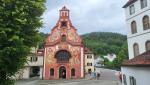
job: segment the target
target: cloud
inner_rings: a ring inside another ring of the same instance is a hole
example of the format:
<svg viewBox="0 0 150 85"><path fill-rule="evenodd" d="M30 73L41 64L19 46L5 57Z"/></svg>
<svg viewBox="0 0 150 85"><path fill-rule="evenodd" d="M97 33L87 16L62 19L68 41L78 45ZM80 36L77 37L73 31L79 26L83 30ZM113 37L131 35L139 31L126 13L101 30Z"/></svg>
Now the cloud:
<svg viewBox="0 0 150 85"><path fill-rule="evenodd" d="M53 27L56 23L59 17L59 11L65 4L67 8L70 9L70 17L73 24L76 28L77 29L79 34L81 34L98 31L111 32L115 32L125 34L127 33L126 29L125 20L125 16L124 9L121 7L128 1L126 0L109 0L111 1L105 0L47 0L46 7L47 5L47 9L45 12L42 17L43 17L44 26L43 27L40 31L45 33L49 33Z"/></svg>

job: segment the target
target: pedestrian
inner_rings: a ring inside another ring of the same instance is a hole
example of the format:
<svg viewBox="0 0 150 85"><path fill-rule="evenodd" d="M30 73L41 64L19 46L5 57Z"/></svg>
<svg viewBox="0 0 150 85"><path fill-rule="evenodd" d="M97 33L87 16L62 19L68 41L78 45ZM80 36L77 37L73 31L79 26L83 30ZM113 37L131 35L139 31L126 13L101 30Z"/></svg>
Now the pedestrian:
<svg viewBox="0 0 150 85"><path fill-rule="evenodd" d="M122 84L122 74L123 73L119 72L119 79Z"/></svg>
<svg viewBox="0 0 150 85"><path fill-rule="evenodd" d="M97 80L101 79L100 78L100 73L97 73Z"/></svg>
<svg viewBox="0 0 150 85"><path fill-rule="evenodd" d="M94 72L94 79L96 79L96 72Z"/></svg>

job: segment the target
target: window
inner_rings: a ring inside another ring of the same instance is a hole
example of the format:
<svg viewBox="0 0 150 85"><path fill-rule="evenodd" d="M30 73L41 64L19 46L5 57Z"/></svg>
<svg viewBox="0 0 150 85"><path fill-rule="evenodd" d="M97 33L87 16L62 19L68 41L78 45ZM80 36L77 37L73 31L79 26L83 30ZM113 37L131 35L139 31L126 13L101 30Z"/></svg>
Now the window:
<svg viewBox="0 0 150 85"><path fill-rule="evenodd" d="M150 50L150 41L147 41L146 44L146 51Z"/></svg>
<svg viewBox="0 0 150 85"><path fill-rule="evenodd" d="M147 0L140 0L141 2L141 8L143 8L147 7Z"/></svg>
<svg viewBox="0 0 150 85"><path fill-rule="evenodd" d="M88 73L91 74L91 69L88 69Z"/></svg>
<svg viewBox="0 0 150 85"><path fill-rule="evenodd" d="M132 34L137 33L137 28L136 23L137 22L133 21L131 23L131 28Z"/></svg>
<svg viewBox="0 0 150 85"><path fill-rule="evenodd" d="M143 29L145 30L150 29L149 16L147 16L147 15L143 17Z"/></svg>
<svg viewBox="0 0 150 85"><path fill-rule="evenodd" d="M87 63L87 66L92 66L92 63Z"/></svg>
<svg viewBox="0 0 150 85"><path fill-rule="evenodd" d="M66 27L67 26L67 22L66 21L62 21L61 23L61 27Z"/></svg>
<svg viewBox="0 0 150 85"><path fill-rule="evenodd" d="M124 85L127 85L126 76L127 75L123 75L123 81Z"/></svg>
<svg viewBox="0 0 150 85"><path fill-rule="evenodd" d="M92 58L92 55L87 55L87 58L90 59Z"/></svg>
<svg viewBox="0 0 150 85"><path fill-rule="evenodd" d="M133 46L134 53L134 57L138 56L139 54L139 47L137 43L136 42Z"/></svg>
<svg viewBox="0 0 150 85"><path fill-rule="evenodd" d="M136 79L134 77L130 76L130 85L136 85Z"/></svg>
<svg viewBox="0 0 150 85"><path fill-rule="evenodd" d="M73 67L71 70L71 76L75 76L75 69Z"/></svg>
<svg viewBox="0 0 150 85"><path fill-rule="evenodd" d="M59 51L57 52L55 57L57 58L57 62L63 63L68 62L69 62L69 57L70 59L71 55L68 51L64 50Z"/></svg>
<svg viewBox="0 0 150 85"><path fill-rule="evenodd" d="M52 67L50 70L50 76L54 76L54 69Z"/></svg>
<svg viewBox="0 0 150 85"><path fill-rule="evenodd" d="M63 35L61 41L64 42L66 41L66 37L67 36Z"/></svg>
<svg viewBox="0 0 150 85"><path fill-rule="evenodd" d="M31 62L35 62L39 59L36 57L31 57L30 60Z"/></svg>
<svg viewBox="0 0 150 85"><path fill-rule="evenodd" d="M131 15L136 12L135 11L134 5L131 5L129 9L130 9L130 15Z"/></svg>

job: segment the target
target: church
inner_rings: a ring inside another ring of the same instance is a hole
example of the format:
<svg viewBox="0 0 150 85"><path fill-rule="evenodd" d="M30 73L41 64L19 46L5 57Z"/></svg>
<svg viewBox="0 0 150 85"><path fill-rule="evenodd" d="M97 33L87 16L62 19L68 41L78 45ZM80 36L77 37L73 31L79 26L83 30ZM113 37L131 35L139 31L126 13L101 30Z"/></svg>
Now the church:
<svg viewBox="0 0 150 85"><path fill-rule="evenodd" d="M63 78L67 79L74 78L80 78L84 77L84 47L82 43L82 41L79 35L77 34L76 29L72 24L70 19L69 16L69 11L65 6L60 10L60 14L58 22L56 24L49 35L48 36L45 42L44 53L44 69L43 78L46 79L58 79Z"/></svg>
<svg viewBox="0 0 150 85"><path fill-rule="evenodd" d="M88 48L83 45L81 37L77 34L77 29L73 26L69 17L69 10L64 6L60 11L59 18L58 22L56 24L48 35L45 41L43 49L39 49L36 47L31 48L32 51L31 52L27 57L27 58L29 61L25 64L24 69L22 69L17 73L15 78L18 79L24 79L37 78L46 80L61 79L75 79L84 78L84 74L94 72L94 54Z"/></svg>

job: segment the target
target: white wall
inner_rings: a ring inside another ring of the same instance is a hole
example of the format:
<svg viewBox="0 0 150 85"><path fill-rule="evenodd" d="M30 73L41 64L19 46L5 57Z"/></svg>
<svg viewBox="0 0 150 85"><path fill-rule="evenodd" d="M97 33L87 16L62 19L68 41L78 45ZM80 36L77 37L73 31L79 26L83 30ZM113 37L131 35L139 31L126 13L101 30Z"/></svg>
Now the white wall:
<svg viewBox="0 0 150 85"><path fill-rule="evenodd" d="M42 79L42 78L43 74L42 76L43 72L43 67L40 67L40 79Z"/></svg>
<svg viewBox="0 0 150 85"><path fill-rule="evenodd" d="M143 30L143 25L142 20L145 15L148 15L150 18L150 0L147 0L148 3L147 4L148 6L142 9L141 8L140 0L139 0L134 3L135 9L135 13L131 15L130 14L129 7L128 7L124 10L126 10L126 20L128 31L128 36L127 34L128 42L128 46L129 58L132 59L134 57L133 46L134 43L138 43L139 47L139 50L140 54L146 51L145 49L145 45L146 41L150 40L150 29L146 30ZM137 33L133 34L132 35L131 28L131 23L132 21L136 21L137 25Z"/></svg>
<svg viewBox="0 0 150 85"><path fill-rule="evenodd" d="M136 85L150 85L150 67L122 67L121 70L122 70L122 74L125 74L126 75L127 85L130 85L130 82L129 77L132 76L136 79ZM123 83L122 85L124 85Z"/></svg>
<svg viewBox="0 0 150 85"><path fill-rule="evenodd" d="M30 67L25 67L23 70L23 79L29 79L30 69Z"/></svg>
<svg viewBox="0 0 150 85"><path fill-rule="evenodd" d="M85 72L88 73L88 69L91 69L92 72L94 72L94 54L85 54ZM92 63L92 66L87 66L87 63ZM93 57L91 58L87 58L88 55L91 55Z"/></svg>
<svg viewBox="0 0 150 85"><path fill-rule="evenodd" d="M137 43L139 46L139 52L140 54L146 51L145 43L149 40L150 40L150 29L149 31L148 29L149 33L138 36L134 37L128 38L128 45L129 59L130 59L134 58L134 54L133 47L134 43Z"/></svg>
<svg viewBox="0 0 150 85"><path fill-rule="evenodd" d="M134 4L133 2L135 9L135 13L131 15L130 14L130 9L129 8L132 4L126 8L125 9L126 16L126 20L130 20L129 19L134 17L141 13L141 12L145 12L143 11L150 9L150 0L147 0L147 7L142 9L141 8L140 0L136 1Z"/></svg>
<svg viewBox="0 0 150 85"><path fill-rule="evenodd" d="M25 64L25 66L43 66L43 56L37 56L37 58L38 58L36 62L32 62L30 61L31 57L32 56L28 56L28 61L29 59L28 63Z"/></svg>

